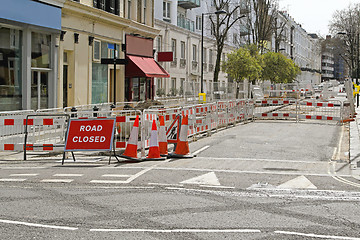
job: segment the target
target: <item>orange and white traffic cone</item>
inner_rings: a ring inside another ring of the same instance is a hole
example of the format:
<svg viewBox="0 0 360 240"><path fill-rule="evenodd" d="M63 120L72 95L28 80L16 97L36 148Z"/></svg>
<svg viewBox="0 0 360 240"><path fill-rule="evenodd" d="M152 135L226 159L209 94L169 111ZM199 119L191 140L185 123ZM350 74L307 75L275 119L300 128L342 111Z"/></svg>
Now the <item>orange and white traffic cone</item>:
<svg viewBox="0 0 360 240"><path fill-rule="evenodd" d="M157 121L153 120L151 133L150 135L149 152L147 158L146 156L146 160L165 160L166 158L160 156L160 151L159 146L157 129L156 122Z"/></svg>
<svg viewBox="0 0 360 240"><path fill-rule="evenodd" d="M166 132L165 125L164 116L159 116L160 123L159 132L159 141L160 155L163 156L167 156L168 154L168 146Z"/></svg>
<svg viewBox="0 0 360 240"><path fill-rule="evenodd" d="M119 156L121 157L132 160L140 161L141 159L140 160L137 156L138 141L139 123L139 116L137 116L134 123L133 127L130 134L130 138L129 139L124 153L121 155Z"/></svg>
<svg viewBox="0 0 360 240"><path fill-rule="evenodd" d="M179 136L179 140L177 144L174 152L169 154L169 157L176 158L193 158L194 156L190 154L188 153L190 153L187 136L188 136L188 115L186 115L182 120L182 122Z"/></svg>

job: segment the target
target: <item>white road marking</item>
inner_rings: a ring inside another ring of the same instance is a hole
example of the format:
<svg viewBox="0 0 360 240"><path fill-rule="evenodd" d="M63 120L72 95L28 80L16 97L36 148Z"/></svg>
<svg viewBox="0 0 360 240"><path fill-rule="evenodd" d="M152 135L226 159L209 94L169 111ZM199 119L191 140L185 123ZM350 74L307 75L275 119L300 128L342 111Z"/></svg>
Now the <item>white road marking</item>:
<svg viewBox="0 0 360 240"><path fill-rule="evenodd" d="M171 184L157 183L148 183L148 185L164 186L176 186L181 187L184 185L182 184Z"/></svg>
<svg viewBox="0 0 360 240"><path fill-rule="evenodd" d="M99 232L144 232L163 233L261 233L261 230L255 229L90 229L90 231Z"/></svg>
<svg viewBox="0 0 360 240"><path fill-rule="evenodd" d="M0 182L22 182L27 180L28 179L23 179L9 178L2 178L4 179L0 179Z"/></svg>
<svg viewBox="0 0 360 240"><path fill-rule="evenodd" d="M207 185L199 185L202 187L214 188L221 189L235 189L235 187L225 186L221 186Z"/></svg>
<svg viewBox="0 0 360 240"><path fill-rule="evenodd" d="M156 170L165 170L184 171L193 171L208 172L212 171L216 172L233 173L239 173L258 174L263 174L282 175L291 175L300 176L298 175L310 176L329 177L329 174L323 173L311 173L291 172L285 172L265 171L260 171L240 170L233 170L217 169L213 169L185 168L177 168L157 167ZM353 177L350 175L342 175L340 176L347 177Z"/></svg>
<svg viewBox="0 0 360 240"><path fill-rule="evenodd" d="M80 177L84 175L85 174L55 174L52 176L59 177Z"/></svg>
<svg viewBox="0 0 360 240"><path fill-rule="evenodd" d="M1 167L1 169L44 169L47 167Z"/></svg>
<svg viewBox="0 0 360 240"><path fill-rule="evenodd" d="M132 175L126 175L112 174L105 174L101 176L104 177L109 177L120 178L125 177L129 177Z"/></svg>
<svg viewBox="0 0 360 240"><path fill-rule="evenodd" d="M292 235L303 236L315 238L332 239L352 240L360 240L360 238L346 237L342 236L338 236L322 235L313 234L299 233L295 232L279 231L274 231L274 233L281 234Z"/></svg>
<svg viewBox="0 0 360 240"><path fill-rule="evenodd" d="M69 183L73 181L73 179L44 179L42 180L41 181L41 182L52 183Z"/></svg>
<svg viewBox="0 0 360 240"><path fill-rule="evenodd" d="M337 162L334 162L330 161L328 167L328 175L329 175L334 179L342 183L353 186L359 188L360 188L360 184L351 181L343 178L342 176L338 176L335 169L336 163Z"/></svg>
<svg viewBox="0 0 360 240"><path fill-rule="evenodd" d="M298 177L297 177L294 179L292 179L278 186L277 188L284 189L317 189L317 187L312 183L304 176L303 175Z"/></svg>
<svg viewBox="0 0 360 240"><path fill-rule="evenodd" d="M40 174L38 174L11 174L8 176L36 176Z"/></svg>
<svg viewBox="0 0 360 240"><path fill-rule="evenodd" d="M123 181L109 180L91 180L90 183L95 183L110 184L120 184L127 183L127 181Z"/></svg>
<svg viewBox="0 0 360 240"><path fill-rule="evenodd" d="M206 146L202 147L204 148L199 149L191 154L196 155L203 151L204 151L211 146L208 145Z"/></svg>
<svg viewBox="0 0 360 240"><path fill-rule="evenodd" d="M180 182L180 184L191 184L208 185L212 185L219 186L221 185L215 173L216 172L211 172L192 178L191 178L187 180Z"/></svg>
<svg viewBox="0 0 360 240"><path fill-rule="evenodd" d="M33 227L50 228L54 229L71 230L76 230L79 228L71 227L62 226L50 225L46 225L33 223L23 222L15 221L0 219L0 222L3 223L11 224L22 225Z"/></svg>
<svg viewBox="0 0 360 240"><path fill-rule="evenodd" d="M317 163L324 163L320 161L315 161L297 160L289 160L273 159L269 159L251 158L238 158L220 157L197 157L198 159L215 160L222 160L220 161L229 160L246 161L258 161L275 162L282 162L289 163L287 162L296 163Z"/></svg>

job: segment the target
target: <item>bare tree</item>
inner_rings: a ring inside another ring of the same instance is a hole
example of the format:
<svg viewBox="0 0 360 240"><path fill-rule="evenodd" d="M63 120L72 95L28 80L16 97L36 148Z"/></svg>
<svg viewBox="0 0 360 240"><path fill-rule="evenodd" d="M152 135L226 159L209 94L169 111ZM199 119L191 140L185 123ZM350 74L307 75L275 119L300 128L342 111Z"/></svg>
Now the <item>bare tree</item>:
<svg viewBox="0 0 360 240"><path fill-rule="evenodd" d="M332 20L330 23L330 30L332 34L338 38L342 39L344 44L334 45L338 52L344 52L340 55L345 61L350 68L353 77L357 76L359 71L359 50L360 44L359 40L360 14L360 4L353 5L349 5L347 9L339 10L334 13Z"/></svg>
<svg viewBox="0 0 360 240"><path fill-rule="evenodd" d="M217 50L213 80L217 83L221 65L221 57L223 52L224 46L226 42L228 33L231 27L243 17L239 14L240 5L238 0L212 0L212 5L216 11L226 10L226 14L222 14L210 15L209 17L211 24L211 30L213 35L215 39L216 49Z"/></svg>
<svg viewBox="0 0 360 240"><path fill-rule="evenodd" d="M274 22L274 35L275 47L274 51L277 52L281 51L280 50L281 43L287 40L288 40L286 35L285 32L285 27L287 23L287 16L283 15L282 17L280 16L276 17L275 21ZM284 14L281 12L279 12L280 15ZM279 20L283 17L283 21Z"/></svg>
<svg viewBox="0 0 360 240"><path fill-rule="evenodd" d="M266 47L266 43L270 41L272 36L277 28L278 28L277 24L278 10L278 0L247 0L247 3L250 8L250 13L248 16L247 22L248 28L251 32L251 41L253 41L248 44L253 43L257 45L261 53L265 52Z"/></svg>

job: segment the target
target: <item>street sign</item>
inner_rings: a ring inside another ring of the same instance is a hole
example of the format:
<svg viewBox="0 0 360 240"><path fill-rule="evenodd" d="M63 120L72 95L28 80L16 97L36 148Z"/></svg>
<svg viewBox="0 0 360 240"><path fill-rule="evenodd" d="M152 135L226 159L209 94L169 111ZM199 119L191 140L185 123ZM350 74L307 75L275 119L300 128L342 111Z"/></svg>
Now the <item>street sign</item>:
<svg viewBox="0 0 360 240"><path fill-rule="evenodd" d="M114 44L112 44L108 43L108 49L113 49L114 51L115 47L114 49Z"/></svg>
<svg viewBox="0 0 360 240"><path fill-rule="evenodd" d="M122 59L106 58L102 58L101 60L101 64L119 64L123 65L127 64L128 60L127 62L127 59Z"/></svg>
<svg viewBox="0 0 360 240"><path fill-rule="evenodd" d="M102 119L70 119L70 120L67 132L67 136L65 146L65 151L111 151L112 147L113 140L114 134L115 118L106 118Z"/></svg>

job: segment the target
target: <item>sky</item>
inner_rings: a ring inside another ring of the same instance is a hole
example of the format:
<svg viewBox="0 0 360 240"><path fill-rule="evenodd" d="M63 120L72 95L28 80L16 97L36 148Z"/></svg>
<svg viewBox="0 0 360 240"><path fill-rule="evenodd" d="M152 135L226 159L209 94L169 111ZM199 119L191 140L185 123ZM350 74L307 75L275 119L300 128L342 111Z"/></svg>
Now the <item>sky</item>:
<svg viewBox="0 0 360 240"><path fill-rule="evenodd" d="M360 3L360 0L279 0L279 10L286 10L289 14L299 24L309 33L316 33L324 37L329 34L329 30L328 26L331 20L333 15L336 10L342 10L348 8L349 4Z"/></svg>

